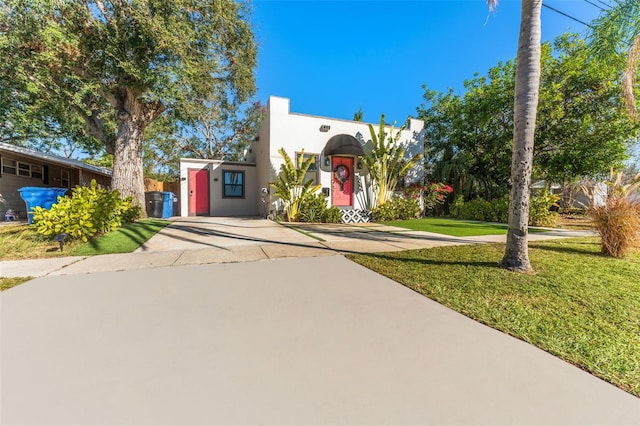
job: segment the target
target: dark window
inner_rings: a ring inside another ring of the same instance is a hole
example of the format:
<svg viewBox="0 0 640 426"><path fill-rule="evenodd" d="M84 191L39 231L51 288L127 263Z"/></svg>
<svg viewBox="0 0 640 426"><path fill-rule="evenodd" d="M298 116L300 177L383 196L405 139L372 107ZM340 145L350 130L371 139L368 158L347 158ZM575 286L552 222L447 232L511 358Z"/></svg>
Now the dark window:
<svg viewBox="0 0 640 426"><path fill-rule="evenodd" d="M17 170L16 166L16 162L17 161L4 158L2 160L2 169L3 173L12 174L16 174Z"/></svg>
<svg viewBox="0 0 640 426"><path fill-rule="evenodd" d="M302 155L297 152L296 155L296 164L299 168L309 157L313 157L313 161L311 162L310 166L305 175L304 182L311 180L313 184L319 184L319 164L320 158L319 154L308 154L306 153Z"/></svg>
<svg viewBox="0 0 640 426"><path fill-rule="evenodd" d="M32 165L31 166L31 177L36 178L42 179L43 177L43 171L42 166Z"/></svg>
<svg viewBox="0 0 640 426"><path fill-rule="evenodd" d="M18 163L18 175L29 177L31 176L31 168L30 164L22 163Z"/></svg>
<svg viewBox="0 0 640 426"><path fill-rule="evenodd" d="M223 198L244 198L244 171L223 171Z"/></svg>
<svg viewBox="0 0 640 426"><path fill-rule="evenodd" d="M68 170L62 170L61 173L61 187L71 188L70 187L70 174Z"/></svg>

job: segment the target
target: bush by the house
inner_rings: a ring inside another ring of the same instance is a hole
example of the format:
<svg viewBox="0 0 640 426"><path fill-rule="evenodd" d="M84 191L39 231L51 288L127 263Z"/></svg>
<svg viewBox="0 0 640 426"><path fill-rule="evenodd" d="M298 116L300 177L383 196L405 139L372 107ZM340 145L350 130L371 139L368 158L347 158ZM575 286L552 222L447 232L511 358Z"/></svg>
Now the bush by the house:
<svg viewBox="0 0 640 426"><path fill-rule="evenodd" d="M377 222L396 220L402 220L416 218L420 213L420 207L419 202L417 199L395 196L385 203L377 207L372 210L372 221Z"/></svg>
<svg viewBox="0 0 640 426"><path fill-rule="evenodd" d="M332 206L325 211L324 219L323 222L328 223L341 223L342 221L342 212L338 207Z"/></svg>
<svg viewBox="0 0 640 426"><path fill-rule="evenodd" d="M118 191L113 191L100 187L93 179L89 186L76 186L70 197L59 197L58 202L52 206L50 210L35 206L33 218L37 232L46 236L51 236L65 232L70 239L80 239L86 242L91 238L115 230L122 224L134 221L141 217L142 213L140 206L136 205L131 197L121 199Z"/></svg>
<svg viewBox="0 0 640 426"><path fill-rule="evenodd" d="M342 217L340 209L334 206L328 208L327 205L326 196L321 193L308 196L301 202L298 215L298 220L301 222L313 222L317 223L321 222L326 223L341 223Z"/></svg>

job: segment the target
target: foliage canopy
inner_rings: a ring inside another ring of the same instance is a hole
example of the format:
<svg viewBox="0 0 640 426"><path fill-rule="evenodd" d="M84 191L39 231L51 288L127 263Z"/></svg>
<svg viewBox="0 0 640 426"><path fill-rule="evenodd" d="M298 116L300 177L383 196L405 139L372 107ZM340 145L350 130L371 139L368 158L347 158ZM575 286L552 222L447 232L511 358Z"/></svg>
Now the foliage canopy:
<svg viewBox="0 0 640 426"><path fill-rule="evenodd" d="M0 9L0 55L3 59L0 69L3 93L0 106L3 133L9 123L32 123L34 117L45 119L46 126L70 138L81 135L95 139L114 155L113 185L124 195L131 195L143 204L142 155L142 137L147 125L168 109L180 120L191 121L199 114L203 99L216 102L227 99L244 100L255 91L253 70L256 63L256 49L245 4L231 0L96 0L74 1L38 0L7 0ZM41 126L14 126L10 131L34 132Z"/></svg>

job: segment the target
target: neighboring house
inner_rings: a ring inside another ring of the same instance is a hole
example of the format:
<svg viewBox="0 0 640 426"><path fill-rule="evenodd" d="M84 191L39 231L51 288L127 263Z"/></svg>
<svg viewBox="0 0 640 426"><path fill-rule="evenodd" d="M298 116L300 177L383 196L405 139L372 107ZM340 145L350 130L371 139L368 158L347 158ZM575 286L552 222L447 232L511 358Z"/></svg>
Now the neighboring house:
<svg viewBox="0 0 640 426"><path fill-rule="evenodd" d="M296 163L303 148L305 157L313 155L314 161L308 172L308 178L321 185L330 205L340 207L356 221L359 212L368 209L365 179L367 173L360 158L371 145L371 137L367 123L308 115L290 112L290 99L270 96L259 134L246 152L244 162L227 162L212 160L181 159L181 170L182 216L203 215L265 215L282 207L270 195L271 189L269 183L276 180L283 158L277 151L282 147ZM400 143L407 146L407 156L423 152L423 121L410 118L407 127L401 134ZM406 183L422 180L423 174L422 163L414 167L406 178ZM379 125L372 125L377 133Z"/></svg>
<svg viewBox="0 0 640 426"><path fill-rule="evenodd" d="M93 179L103 186L110 187L112 171L107 168L95 166L79 161L40 152L9 144L0 142L0 217L4 218L4 213L9 209L13 210L20 219L26 218L26 206L17 189L24 187L49 187L72 188L77 185L86 185Z"/></svg>

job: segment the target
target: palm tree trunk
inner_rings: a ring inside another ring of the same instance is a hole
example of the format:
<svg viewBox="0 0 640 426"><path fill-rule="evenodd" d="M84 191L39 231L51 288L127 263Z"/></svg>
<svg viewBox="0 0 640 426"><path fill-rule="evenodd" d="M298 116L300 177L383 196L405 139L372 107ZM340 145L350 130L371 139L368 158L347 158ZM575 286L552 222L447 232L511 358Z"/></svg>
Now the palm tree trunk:
<svg viewBox="0 0 640 426"><path fill-rule="evenodd" d="M640 115L637 108L634 95L635 85L635 76L639 60L640 62L640 34L638 34L634 40L628 55L627 64L623 76L623 87L624 95L629 113L636 121L640 121Z"/></svg>
<svg viewBox="0 0 640 426"><path fill-rule="evenodd" d="M523 0L521 8L521 22L517 56L514 108L514 136L511 173L511 187L509 211L509 219L506 248L504 257L501 262L502 266L508 269L522 272L531 270L528 252L528 223L530 196L530 186L532 170L534 141L540 77L541 37L541 22L540 17L542 4L542 0Z"/></svg>

